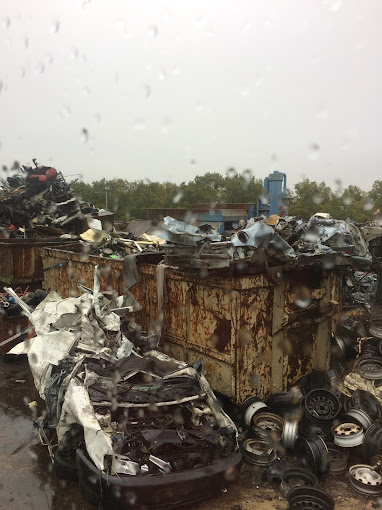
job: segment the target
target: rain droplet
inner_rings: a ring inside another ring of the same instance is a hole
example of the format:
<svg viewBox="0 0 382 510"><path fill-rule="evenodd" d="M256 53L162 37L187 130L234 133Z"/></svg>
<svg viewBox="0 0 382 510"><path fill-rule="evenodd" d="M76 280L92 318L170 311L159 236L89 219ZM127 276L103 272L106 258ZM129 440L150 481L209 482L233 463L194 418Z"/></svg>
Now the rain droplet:
<svg viewBox="0 0 382 510"><path fill-rule="evenodd" d="M243 27L242 32L245 33L246 33L252 30L252 24L250 23L248 23Z"/></svg>
<svg viewBox="0 0 382 510"><path fill-rule="evenodd" d="M53 33L57 33L59 31L60 27L60 22L58 20L54 20L56 21L53 21L51 29L52 34Z"/></svg>
<svg viewBox="0 0 382 510"><path fill-rule="evenodd" d="M7 30L10 27L11 23L11 19L9 18L5 18L3 21L3 25Z"/></svg>
<svg viewBox="0 0 382 510"><path fill-rule="evenodd" d="M244 86L241 90L241 95L244 97L248 97L250 94L250 88L248 86Z"/></svg>
<svg viewBox="0 0 382 510"><path fill-rule="evenodd" d="M232 168L228 168L226 172L226 176L230 179L236 178L238 175L237 170L236 172L235 168L231 167Z"/></svg>
<svg viewBox="0 0 382 510"><path fill-rule="evenodd" d="M181 199L183 197L183 193L182 190L178 189L175 195L172 200L174 204L175 203L178 203Z"/></svg>
<svg viewBox="0 0 382 510"><path fill-rule="evenodd" d="M172 119L169 117L165 117L162 119L161 126L161 131L163 134L167 134L169 131L172 125Z"/></svg>
<svg viewBox="0 0 382 510"><path fill-rule="evenodd" d="M312 143L309 147L308 157L309 159L314 160L318 159L319 155L320 147L317 143Z"/></svg>
<svg viewBox="0 0 382 510"><path fill-rule="evenodd" d="M330 8L332 12L338 12L342 7L342 1L340 0L332 0L330 3Z"/></svg>
<svg viewBox="0 0 382 510"><path fill-rule="evenodd" d="M171 73L173 76L177 76L180 75L181 71L181 68L178 66L177 66L172 69Z"/></svg>
<svg viewBox="0 0 382 510"><path fill-rule="evenodd" d="M167 74L166 70L162 69L159 74L159 79L162 81L166 80L167 76Z"/></svg>
<svg viewBox="0 0 382 510"><path fill-rule="evenodd" d="M196 165L196 160L195 159L191 159L190 161L190 165Z"/></svg>
<svg viewBox="0 0 382 510"><path fill-rule="evenodd" d="M85 86L83 90L83 93L86 95L90 95L90 91L91 92L89 87Z"/></svg>
<svg viewBox="0 0 382 510"><path fill-rule="evenodd" d="M204 106L202 104L198 103L195 108L196 113L202 113L204 110Z"/></svg>
<svg viewBox="0 0 382 510"><path fill-rule="evenodd" d="M145 99L148 99L150 97L151 93L151 87L147 84L146 83L144 87L145 89Z"/></svg>
<svg viewBox="0 0 382 510"><path fill-rule="evenodd" d="M146 126L144 119L138 118L136 119L135 120L133 126L135 130L140 131L144 130Z"/></svg>
<svg viewBox="0 0 382 510"><path fill-rule="evenodd" d="M2 81L0 81L0 93L3 89L4 85Z"/></svg>
<svg viewBox="0 0 382 510"><path fill-rule="evenodd" d="M318 111L317 112L316 117L321 120L327 119L329 115L327 110L323 107L319 107Z"/></svg>
<svg viewBox="0 0 382 510"><path fill-rule="evenodd" d="M62 109L62 115L66 117L69 117L71 114L71 109L68 105L64 105Z"/></svg>
<svg viewBox="0 0 382 510"><path fill-rule="evenodd" d="M71 51L71 58L73 59L77 59L79 55L79 51L75 46Z"/></svg>
<svg viewBox="0 0 382 510"><path fill-rule="evenodd" d="M87 129L86 128L82 128L81 133L80 139L82 143L87 143L89 139L89 134Z"/></svg>
<svg viewBox="0 0 382 510"><path fill-rule="evenodd" d="M295 301L296 306L300 307L301 308L308 308L311 303L311 299L307 298L299 297L300 298L296 298Z"/></svg>
<svg viewBox="0 0 382 510"><path fill-rule="evenodd" d="M157 26L156 25L153 25L149 26L149 35L154 38L156 38L158 36L159 32L159 30Z"/></svg>
<svg viewBox="0 0 382 510"><path fill-rule="evenodd" d="M373 209L374 208L374 204L373 200L369 199L364 203L363 207L364 211L369 211Z"/></svg>
<svg viewBox="0 0 382 510"><path fill-rule="evenodd" d="M24 43L25 49L28 49L29 47L29 41L28 37L25 37L24 39Z"/></svg>
<svg viewBox="0 0 382 510"><path fill-rule="evenodd" d="M323 203L324 201L324 196L322 195L317 195L313 196L313 200L312 198L314 204L318 205Z"/></svg>
<svg viewBox="0 0 382 510"><path fill-rule="evenodd" d="M264 194L262 194L258 196L259 202L260 200L261 205L267 205L269 201L269 198Z"/></svg>
<svg viewBox="0 0 382 510"><path fill-rule="evenodd" d="M353 198L349 195L347 195L343 197L343 203L345 206L349 206L353 202Z"/></svg>
<svg viewBox="0 0 382 510"><path fill-rule="evenodd" d="M245 169L242 174L246 182L249 183L251 181L253 174L252 170L248 169Z"/></svg>

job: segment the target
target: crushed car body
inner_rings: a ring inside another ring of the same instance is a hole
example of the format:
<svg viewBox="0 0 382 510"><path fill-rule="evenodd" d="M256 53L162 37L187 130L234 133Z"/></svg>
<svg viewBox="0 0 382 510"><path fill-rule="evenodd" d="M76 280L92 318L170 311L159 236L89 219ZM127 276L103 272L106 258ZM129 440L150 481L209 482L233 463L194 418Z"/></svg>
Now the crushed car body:
<svg viewBox="0 0 382 510"><path fill-rule="evenodd" d="M135 322L130 311L133 307L121 306L121 300L97 292L98 280L95 276L94 292L87 289L77 298L63 299L53 291L33 311L24 308L36 332L29 349L28 358L36 387L46 406L46 415L37 420L43 442L48 445L56 474L67 479L79 479L81 489L86 498L97 505L105 499L109 508L131 508L143 506L150 508L167 508L190 503L207 498L236 478L241 462L236 426L223 411L202 373L202 362L191 365L171 358L155 349L158 341L154 333L145 334ZM120 314L124 317L122 334ZM117 314L109 308L114 305Z"/></svg>

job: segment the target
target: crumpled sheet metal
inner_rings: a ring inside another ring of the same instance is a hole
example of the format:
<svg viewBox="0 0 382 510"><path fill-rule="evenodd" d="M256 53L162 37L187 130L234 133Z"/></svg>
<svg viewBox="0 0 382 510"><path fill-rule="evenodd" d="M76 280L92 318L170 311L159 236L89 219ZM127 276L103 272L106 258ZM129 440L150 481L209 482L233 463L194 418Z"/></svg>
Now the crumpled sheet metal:
<svg viewBox="0 0 382 510"><path fill-rule="evenodd" d="M69 383L65 396L60 420L57 426L57 434L59 442L65 433L70 429L70 425L77 423L81 424L84 429L84 434L87 452L99 470L104 468L104 455L113 455L112 442L110 436L103 431L97 419L87 390L82 383L72 378Z"/></svg>
<svg viewBox="0 0 382 510"><path fill-rule="evenodd" d="M163 221L163 225L162 229L159 229L154 232L155 235L172 243L190 246L196 246L199 242L204 240L217 241L221 241L221 235L217 233L217 231L211 227L210 233L204 232L199 228L168 216L166 216Z"/></svg>
<svg viewBox="0 0 382 510"><path fill-rule="evenodd" d="M350 397L355 390L360 389L367 391L377 398L382 405L382 386L378 387L374 386L376 381L372 380L368 380L363 377L357 373L354 372L347 375L343 381L338 383L338 387L342 393Z"/></svg>
<svg viewBox="0 0 382 510"><path fill-rule="evenodd" d="M50 376L52 365L56 366L68 355L76 340L76 335L67 331L53 331L48 333L34 337L34 341L30 348L28 355L28 359L32 374L34 379L35 385L39 392L41 398L45 399L44 392L46 384Z"/></svg>
<svg viewBox="0 0 382 510"><path fill-rule="evenodd" d="M270 225L262 222L258 222L246 229L240 230L232 240L232 244L237 247L240 246L251 246L256 248L260 247L266 249L271 246L278 250L280 250L287 256L293 258L297 258L297 255L293 248L277 233L274 230Z"/></svg>

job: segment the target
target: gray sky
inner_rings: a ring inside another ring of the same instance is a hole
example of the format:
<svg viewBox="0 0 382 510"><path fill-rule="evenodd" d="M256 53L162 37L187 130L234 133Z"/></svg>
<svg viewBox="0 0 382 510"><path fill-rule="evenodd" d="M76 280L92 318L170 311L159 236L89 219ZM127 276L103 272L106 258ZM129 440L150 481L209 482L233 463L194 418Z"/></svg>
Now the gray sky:
<svg viewBox="0 0 382 510"><path fill-rule="evenodd" d="M0 19L0 164L10 165L15 160L29 164L34 156L42 164L51 164L67 175L81 172L86 182L102 178L113 178L187 181L206 171L224 172L231 165L239 171L249 168L261 179L274 170L287 172L289 187L305 177L325 182L336 190L340 179L343 185L356 184L369 191L375 179L382 179L382 29L382 2L378 0L175 0L171 1L89 0L2 0Z"/></svg>

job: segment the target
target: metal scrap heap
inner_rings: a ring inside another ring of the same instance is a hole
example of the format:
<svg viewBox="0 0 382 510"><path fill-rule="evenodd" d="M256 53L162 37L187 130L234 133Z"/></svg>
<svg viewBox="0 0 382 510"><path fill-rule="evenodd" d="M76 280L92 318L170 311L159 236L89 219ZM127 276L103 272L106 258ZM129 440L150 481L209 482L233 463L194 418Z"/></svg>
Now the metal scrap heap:
<svg viewBox="0 0 382 510"><path fill-rule="evenodd" d="M170 217L164 218L162 227L156 230L156 235L168 241L164 248L166 265L178 266L184 269L200 269L211 270L237 266L237 270L248 269L248 263L256 263L256 273L267 272L269 269L282 263L284 267L309 264L320 260L323 268L329 269L337 265L355 265L359 267L367 267L372 262L366 243L359 228L354 223L333 219L324 219L314 216L308 222L291 217L272 216L267 219L266 217L250 218L242 229L221 235L209 225L192 226Z"/></svg>
<svg viewBox="0 0 382 510"><path fill-rule="evenodd" d="M58 236L68 232L81 233L83 229L83 221L85 214L97 213L99 209L79 201L61 173L52 167L38 166L35 162L35 168L22 166L23 174L0 180L0 228L3 232L3 237L26 237L30 238L39 237Z"/></svg>

